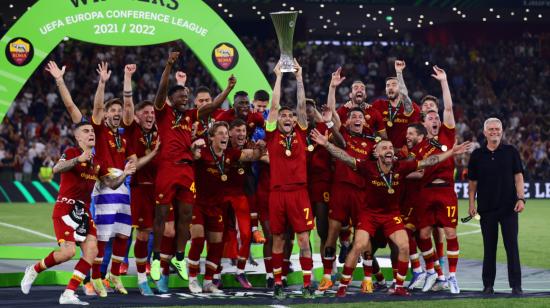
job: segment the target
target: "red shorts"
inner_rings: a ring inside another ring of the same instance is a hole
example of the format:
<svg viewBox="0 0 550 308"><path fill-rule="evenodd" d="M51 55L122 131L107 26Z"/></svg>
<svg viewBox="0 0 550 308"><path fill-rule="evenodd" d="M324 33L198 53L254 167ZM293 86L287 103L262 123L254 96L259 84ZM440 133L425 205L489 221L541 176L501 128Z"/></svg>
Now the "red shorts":
<svg viewBox="0 0 550 308"><path fill-rule="evenodd" d="M257 210L260 221L269 221L269 195L270 189L264 185L259 184L255 195L256 210Z"/></svg>
<svg viewBox="0 0 550 308"><path fill-rule="evenodd" d="M154 216L154 206L155 202L154 197L155 189L153 184L147 184L139 185L132 186L130 190L131 194L131 211L132 223L133 227L142 228L152 228L153 224Z"/></svg>
<svg viewBox="0 0 550 308"><path fill-rule="evenodd" d="M52 217L54 227L54 231L56 236L57 242L60 243L67 241L68 242L76 242L74 235L75 229L65 223L61 217ZM91 235L97 237L97 231L96 226L93 220L91 215L87 209L86 211L88 214L88 220L89 226L88 235Z"/></svg>
<svg viewBox="0 0 550 308"><path fill-rule="evenodd" d="M359 212L359 221L356 225L357 228L368 232L370 236L375 236L377 229L382 229L385 237L388 238L390 235L399 230L404 230L404 226L401 218L399 213L389 214L385 214L373 213L367 210Z"/></svg>
<svg viewBox="0 0 550 308"><path fill-rule="evenodd" d="M195 196L195 185L193 181L193 174L194 174L192 166L187 164L161 163L158 167L155 183L155 203L158 205L172 205L174 200L178 200L181 202L189 204L194 204Z"/></svg>
<svg viewBox="0 0 550 308"><path fill-rule="evenodd" d="M327 181L315 181L317 182L310 183L308 187L309 197L311 202L315 204L316 203L328 203L330 200L331 183Z"/></svg>
<svg viewBox="0 0 550 308"><path fill-rule="evenodd" d="M453 186L449 186L447 187L424 187L421 192L423 199L416 211L416 215L418 222L418 228L421 229L428 226L432 226L456 228L458 221L458 199Z"/></svg>
<svg viewBox="0 0 550 308"><path fill-rule="evenodd" d="M344 225L348 225L351 218L352 223L356 223L357 218L357 214L361 208L365 205L365 192L353 185L345 183L337 182L332 185L331 195L332 197L329 203L329 218L340 222Z"/></svg>
<svg viewBox="0 0 550 308"><path fill-rule="evenodd" d="M272 234L281 234L286 232L289 225L295 233L299 233L309 231L314 228L314 217L310 202L308 195L307 188L305 187L294 190L286 191L281 190L271 191L269 197L269 220Z"/></svg>
<svg viewBox="0 0 550 308"><path fill-rule="evenodd" d="M193 208L193 214L191 224L194 225L202 225L206 232L224 232L224 212L223 208L219 206L205 205L195 205Z"/></svg>

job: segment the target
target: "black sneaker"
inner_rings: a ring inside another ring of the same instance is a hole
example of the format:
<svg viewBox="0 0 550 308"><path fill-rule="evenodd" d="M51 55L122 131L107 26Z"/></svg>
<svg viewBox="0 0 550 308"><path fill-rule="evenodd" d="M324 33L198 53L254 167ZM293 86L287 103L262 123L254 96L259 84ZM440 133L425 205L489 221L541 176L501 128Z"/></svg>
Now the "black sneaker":
<svg viewBox="0 0 550 308"><path fill-rule="evenodd" d="M275 284L274 289L274 298L278 300L283 300L286 298L286 294L284 291L283 285L279 284Z"/></svg>
<svg viewBox="0 0 550 308"><path fill-rule="evenodd" d="M272 289L274 286L274 278L270 278L272 277L268 278L267 278L266 282L266 286L268 289Z"/></svg>
<svg viewBox="0 0 550 308"><path fill-rule="evenodd" d="M302 293L303 297L307 299L311 299L315 298L315 288L311 285L310 285L306 287L302 287Z"/></svg>

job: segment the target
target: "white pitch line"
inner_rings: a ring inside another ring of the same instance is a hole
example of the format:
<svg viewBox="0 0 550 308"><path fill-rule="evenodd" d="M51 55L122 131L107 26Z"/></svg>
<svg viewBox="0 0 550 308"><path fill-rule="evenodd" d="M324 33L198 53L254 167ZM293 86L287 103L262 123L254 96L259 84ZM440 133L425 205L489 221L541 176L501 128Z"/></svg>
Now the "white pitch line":
<svg viewBox="0 0 550 308"><path fill-rule="evenodd" d="M46 234L36 231L22 227L19 226L6 223L0 222L0 226L3 226L16 229L29 233L46 238L52 240L56 240L56 238Z"/></svg>
<svg viewBox="0 0 550 308"><path fill-rule="evenodd" d="M290 308L290 307L282 305L271 305L268 307L277 308Z"/></svg>
<svg viewBox="0 0 550 308"><path fill-rule="evenodd" d="M474 231L465 232L461 233L457 233L457 236L461 236L473 234L481 233L481 230L476 230Z"/></svg>

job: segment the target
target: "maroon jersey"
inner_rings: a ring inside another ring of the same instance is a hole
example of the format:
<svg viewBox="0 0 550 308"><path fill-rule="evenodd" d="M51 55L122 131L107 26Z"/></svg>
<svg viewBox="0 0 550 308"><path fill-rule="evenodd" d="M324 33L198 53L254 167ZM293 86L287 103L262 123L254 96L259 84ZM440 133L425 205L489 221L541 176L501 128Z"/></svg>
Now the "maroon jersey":
<svg viewBox="0 0 550 308"><path fill-rule="evenodd" d="M116 168L122 170L124 169L126 158L135 153L131 153L127 147L127 139L120 134L119 129L114 130L108 127L104 119L100 124L96 124L92 119L92 126L93 126L96 138L95 153L95 158L104 163L108 168Z"/></svg>
<svg viewBox="0 0 550 308"><path fill-rule="evenodd" d="M194 124L195 126L196 124L196 129L194 138L196 139L201 138L206 138L207 136L207 132L211 124L215 122L216 117L224 111L223 109L218 109L212 112L207 118L208 119L198 119L198 110L199 109L196 108L189 110L193 112L197 115L197 118Z"/></svg>
<svg viewBox="0 0 550 308"><path fill-rule="evenodd" d="M269 154L270 168L270 186L271 190L291 190L307 184L306 151L306 135L307 129L301 129L298 124L290 135L286 136L276 129L270 132L266 131L266 141Z"/></svg>
<svg viewBox="0 0 550 308"><path fill-rule="evenodd" d="M251 172L251 162L241 162L237 160L232 163L226 171L228 174L228 180L224 190L224 194L229 195L245 195L245 186L247 183L247 177Z"/></svg>
<svg viewBox="0 0 550 308"><path fill-rule="evenodd" d="M346 153L355 158L364 161L370 160L376 142L370 138L368 138L366 134L351 134L345 127L341 127L340 131L346 143ZM351 184L359 188L365 188L365 182L364 177L359 174L340 160L336 160L335 165L334 182L346 183Z"/></svg>
<svg viewBox="0 0 550 308"><path fill-rule="evenodd" d="M98 160L95 157L92 162L78 163L69 171L61 173L60 186L58 196L54 208L52 216L53 218L60 217L68 213L72 210L72 206L76 200L80 200L84 202L87 208L89 208L93 188L99 177L105 175L107 172L107 168L100 165ZM64 152L64 153L60 159L60 161L70 160L79 156L82 154L82 150L75 147L69 147Z"/></svg>
<svg viewBox="0 0 550 308"><path fill-rule="evenodd" d="M410 161L398 161L393 163L390 173L384 175L389 183L391 177L391 187L393 191L392 195L388 191L389 189L381 174L381 171L378 167L377 161L357 160L357 170L365 177L367 200L367 209L371 212L382 214L399 214L400 208L401 193L403 186L403 179L409 174L417 170L418 166L418 161L414 160Z"/></svg>
<svg viewBox="0 0 550 308"><path fill-rule="evenodd" d="M431 140L425 140L424 145L419 151L419 155L421 155L421 159L424 159L432 155L443 153L443 149L450 150L453 148L455 141L455 128L449 128L442 124L439 133L436 137ZM431 166L425 169L425 173L423 177L423 183L429 183L436 179L440 179L450 183L454 183L454 175L455 163L453 158L450 158L434 166Z"/></svg>
<svg viewBox="0 0 550 308"><path fill-rule="evenodd" d="M150 153L156 146L159 141L158 132L154 126L151 131L147 132L142 129L140 125L134 121L129 127L125 129L125 135L128 142L128 147L132 153L135 153L138 158L142 157ZM156 174L155 161L153 160L138 170L136 172L131 178L131 185L143 184L145 183L150 184L154 183Z"/></svg>
<svg viewBox="0 0 550 308"><path fill-rule="evenodd" d="M399 103L397 109L392 107L388 99L378 99L373 104L373 108L377 109L382 114L383 120L386 124L386 131L389 139L392 143L394 148L396 151L405 145L406 145L406 133L409 124L422 121L421 120L420 108L413 102L413 112L409 115L404 115L404 107L402 103ZM391 122L392 123L391 127L387 124Z"/></svg>
<svg viewBox="0 0 550 308"><path fill-rule="evenodd" d="M367 106L363 110L365 114L365 118L366 122L365 123L366 133L373 135L373 134L381 132L386 129L385 123L381 114L377 109L373 108L373 106L369 104L364 104ZM337 111L342 125L344 125L348 118L348 113L351 110L343 105Z"/></svg>
<svg viewBox="0 0 550 308"><path fill-rule="evenodd" d="M261 113L253 112L248 112L246 121L247 127L247 133L250 137L255 130L256 127L264 127L265 121ZM236 119L235 109L229 109L220 113L215 117L216 121L224 121L230 124L234 120Z"/></svg>
<svg viewBox="0 0 550 308"><path fill-rule="evenodd" d="M308 178L310 182L314 182L323 181L330 182L332 177L331 164L331 156L324 146L318 146L310 137L307 133L306 140L307 158L307 162ZM324 123L317 123L316 128L323 136L328 129ZM309 149L314 149L310 152Z"/></svg>
<svg viewBox="0 0 550 308"><path fill-rule="evenodd" d="M220 206L223 202L223 192L227 185L227 181L231 181L229 171L232 165L238 164L241 154L241 150L237 149L227 149L222 157L217 157L215 159L209 147L201 149L201 158L195 161L195 172L196 194L196 204L202 206ZM223 157L223 168L225 176L227 176L227 180L223 182L222 177L217 161L221 163Z"/></svg>
<svg viewBox="0 0 550 308"><path fill-rule="evenodd" d="M161 142L160 151L157 160L160 162L168 162L173 163L183 161L192 161L192 154L190 149L192 142L192 125L196 120L197 113L196 110L188 110L181 112L166 104L160 110L155 108L155 115Z"/></svg>

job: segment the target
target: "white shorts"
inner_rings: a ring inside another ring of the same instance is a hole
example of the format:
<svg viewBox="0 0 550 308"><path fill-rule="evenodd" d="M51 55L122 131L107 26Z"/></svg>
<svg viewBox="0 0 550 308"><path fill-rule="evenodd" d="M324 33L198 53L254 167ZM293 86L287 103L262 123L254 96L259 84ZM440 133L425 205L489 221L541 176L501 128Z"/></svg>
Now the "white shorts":
<svg viewBox="0 0 550 308"><path fill-rule="evenodd" d="M128 236L130 237L132 221L131 217L130 194L128 189L125 184L120 185L117 189L113 190L104 186L101 188L99 182L96 182L92 195L95 205L95 215L94 219L97 230L97 239L100 241L109 241L109 239L117 234Z"/></svg>

